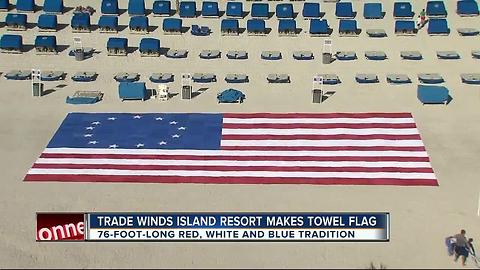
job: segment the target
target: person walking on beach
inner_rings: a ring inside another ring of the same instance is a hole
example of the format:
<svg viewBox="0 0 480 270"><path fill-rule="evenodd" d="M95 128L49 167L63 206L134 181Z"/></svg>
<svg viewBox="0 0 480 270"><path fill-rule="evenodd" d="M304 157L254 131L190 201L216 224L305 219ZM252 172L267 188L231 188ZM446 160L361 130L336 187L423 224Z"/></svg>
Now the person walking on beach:
<svg viewBox="0 0 480 270"><path fill-rule="evenodd" d="M423 27L421 18L422 17L418 16L416 22L417 30L419 30Z"/></svg>
<svg viewBox="0 0 480 270"><path fill-rule="evenodd" d="M421 27L423 27L425 25L426 21L426 16L425 9L421 9L423 10L420 13L420 17Z"/></svg>
<svg viewBox="0 0 480 270"><path fill-rule="evenodd" d="M463 228L460 233L455 235L454 234L455 242L455 262L457 261L459 257L462 257L462 265L465 266L466 264L466 260L468 256L469 252L469 248L470 244L465 235L466 235L466 232Z"/></svg>

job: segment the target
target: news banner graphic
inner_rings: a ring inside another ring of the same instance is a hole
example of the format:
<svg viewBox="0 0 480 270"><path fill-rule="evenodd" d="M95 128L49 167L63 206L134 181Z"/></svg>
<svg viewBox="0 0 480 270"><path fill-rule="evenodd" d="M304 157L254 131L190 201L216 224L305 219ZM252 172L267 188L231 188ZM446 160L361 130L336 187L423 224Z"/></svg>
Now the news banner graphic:
<svg viewBox="0 0 480 270"><path fill-rule="evenodd" d="M390 236L389 227L389 213L91 213L79 214L57 213L38 213L37 218L37 241L48 241L74 240L83 241L246 241L389 241ZM51 222L40 225L40 221L45 219L43 215L48 215Z"/></svg>
<svg viewBox="0 0 480 270"><path fill-rule="evenodd" d="M332 184L355 185L405 185L434 186L438 185L425 148L411 113L188 113L69 113L46 148L26 175L25 181L102 182L210 183L223 184Z"/></svg>

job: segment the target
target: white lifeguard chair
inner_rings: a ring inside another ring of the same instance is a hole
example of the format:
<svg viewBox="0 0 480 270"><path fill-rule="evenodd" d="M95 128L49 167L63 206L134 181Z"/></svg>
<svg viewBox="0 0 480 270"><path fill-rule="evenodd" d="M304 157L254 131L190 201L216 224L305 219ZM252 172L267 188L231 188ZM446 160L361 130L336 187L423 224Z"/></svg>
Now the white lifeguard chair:
<svg viewBox="0 0 480 270"><path fill-rule="evenodd" d="M313 103L322 103L323 101L324 92L323 91L323 76L317 75L316 74L313 78L312 93L313 99Z"/></svg>
<svg viewBox="0 0 480 270"><path fill-rule="evenodd" d="M167 101L169 98L169 87L165 84L159 84L156 93L156 98L162 101Z"/></svg>
<svg viewBox="0 0 480 270"><path fill-rule="evenodd" d="M192 98L193 84L192 75L189 73L182 73L182 81L181 79L182 86L182 90L181 95L182 93L182 99L190 99Z"/></svg>
<svg viewBox="0 0 480 270"><path fill-rule="evenodd" d="M322 48L322 63L325 64L330 64L332 61L332 56L333 50L332 39L325 39Z"/></svg>
<svg viewBox="0 0 480 270"><path fill-rule="evenodd" d="M85 53L82 41L80 37L74 37L73 40L73 50L75 58L75 60L80 61L84 60L85 56Z"/></svg>
<svg viewBox="0 0 480 270"><path fill-rule="evenodd" d="M41 71L38 69L32 69L31 77L32 85L32 95L36 97L39 97L43 95L44 86L41 79Z"/></svg>

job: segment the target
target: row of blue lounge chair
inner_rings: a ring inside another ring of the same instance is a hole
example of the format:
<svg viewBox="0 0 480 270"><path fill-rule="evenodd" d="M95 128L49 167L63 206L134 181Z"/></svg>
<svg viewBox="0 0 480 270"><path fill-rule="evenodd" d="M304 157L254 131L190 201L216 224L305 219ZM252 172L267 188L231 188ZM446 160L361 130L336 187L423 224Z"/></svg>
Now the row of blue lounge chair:
<svg viewBox="0 0 480 270"><path fill-rule="evenodd" d="M444 78L439 73L422 73L417 75L418 82L422 84L440 84L445 82ZM355 75L355 82L362 84L379 83L380 81L378 75L371 73L359 73ZM77 72L70 78L75 82L90 82L95 81L98 77L97 72ZM154 73L150 75L149 80L154 83L169 83L174 82L175 75L171 73ZM191 76L194 83L210 83L217 82L217 75L210 73L195 73ZM387 83L394 84L409 84L413 82L407 74L387 74L386 79ZM57 81L66 79L67 74L62 71L46 71L41 74L41 81ZM13 70L5 73L4 77L9 80L29 80L32 74L28 71ZM119 73L114 76L115 81L120 83L131 82L138 82L142 76L138 73ZM480 73L464 73L459 75L464 84L480 85ZM291 83L289 74L281 74L273 73L266 76L266 80L270 83ZM227 74L224 79L228 83L246 83L250 82L248 74L235 74ZM337 74L321 74L322 79L324 84L329 85L336 85L342 82Z"/></svg>
<svg viewBox="0 0 480 270"><path fill-rule="evenodd" d="M0 48L1 52L10 53L23 53L23 39L21 35L15 35L5 34L0 39ZM34 48L40 53L57 53L57 43L56 36L46 35L40 35L35 38ZM110 37L107 43L107 50L109 55L120 55L125 56L129 53L128 38ZM140 40L139 50L142 56L160 56L162 49L160 45L160 40L155 38L144 38ZM340 51L335 54L336 60L353 60L357 59L356 53L352 51ZM420 60L424 58L421 53L417 51L402 51L401 58L408 60ZM275 51L265 51L261 54L261 58L265 60L279 60L283 58L281 52ZM166 57L173 58L186 58L189 52L185 50L178 50L170 49L165 53ZM383 52L379 51L370 51L365 53L365 57L370 60L383 60L387 59L387 55ZM312 52L308 51L297 51L293 53L293 58L297 60L313 60L314 56ZM436 56L440 59L460 59L460 55L454 51L439 51ZM205 50L200 53L200 57L206 59L215 59L221 57L221 52L217 50ZM226 55L228 59L248 59L248 53L244 51L229 51ZM472 58L480 59L480 51L476 50L472 51ZM93 48L84 53L92 54L94 50ZM70 55L74 55L73 50Z"/></svg>
<svg viewBox="0 0 480 270"><path fill-rule="evenodd" d="M381 3L364 3L363 10L364 19L380 19L384 17L385 13ZM457 13L462 16L473 16L479 14L478 6L475 0L462 0L457 2ZM414 16L411 2L394 2L393 16L396 18L410 18ZM431 17L444 17L448 15L443 1L427 1L426 14ZM170 0L153 1L152 11L154 15L168 16L173 15L172 5ZM323 14L320 8L320 3L316 2L307 2L303 4L302 14L304 18L319 18ZM337 2L335 12L336 16L340 18L354 18L356 15L351 2ZM179 5L179 13L180 17L197 17L197 12L196 1L181 1ZM218 2L212 1L202 1L201 15L207 17L220 17L219 7ZM225 12L227 16L244 18L245 13L242 2L227 2ZM289 3L276 4L275 13L278 18L294 18L295 14L293 4ZM270 16L269 3L253 3L250 11L252 17L265 18ZM129 0L128 7L128 14L132 16L135 15L146 15L145 0ZM48 13L63 13L64 9L63 0L45 0L43 10ZM101 12L104 14L120 14L118 0L103 0L101 4ZM35 11L35 0L17 0L16 9L22 12L31 12ZM0 0L0 10L9 10L9 0Z"/></svg>
<svg viewBox="0 0 480 270"><path fill-rule="evenodd" d="M77 32L91 32L91 27L90 16L86 13L78 13L73 16L71 22L72 31ZM311 19L310 24L309 33L313 36L328 36L333 32L326 19ZM428 27L427 32L433 35L437 34L444 35L451 33L446 18L437 18L428 20ZM6 15L6 23L8 30L27 30L27 16L24 14L15 14L11 13ZM99 20L98 24L100 32L115 33L119 31L118 16L102 15ZM129 27L132 33L148 33L150 27L148 17L144 16L133 16L130 20ZM184 29L182 19L176 18L165 18L163 21L163 31L168 34L182 34ZM43 31L56 31L58 27L56 15L46 14L39 15L37 26ZM338 28L340 35L356 35L361 32L357 25L357 21L353 19L340 19ZM295 35L301 31L297 26L295 19L280 19L278 22L278 33L286 35ZM265 20L259 19L248 19L246 27L247 33L252 34L263 35L268 33ZM225 35L236 35L240 34L240 29L239 20L235 19L223 19L221 22L221 32ZM395 23L395 34L415 34L417 30L415 22L410 20L397 20ZM207 26L202 28L197 25L192 25L191 33L194 35L209 35L211 32ZM380 28L375 31L367 31L368 35L374 37L386 37L386 32ZM467 28L463 31L459 31L461 35L466 35L470 36L479 34L479 30Z"/></svg>

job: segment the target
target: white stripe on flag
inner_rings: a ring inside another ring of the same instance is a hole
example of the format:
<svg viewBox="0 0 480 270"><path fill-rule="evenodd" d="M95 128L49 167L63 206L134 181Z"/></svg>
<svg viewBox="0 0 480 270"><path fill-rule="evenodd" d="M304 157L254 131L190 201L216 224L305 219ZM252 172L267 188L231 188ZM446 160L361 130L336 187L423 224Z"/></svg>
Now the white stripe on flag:
<svg viewBox="0 0 480 270"><path fill-rule="evenodd" d="M201 177L205 176L214 177L284 177L307 178L387 178L410 179L436 179L434 173L408 173L386 172L377 173L357 172L300 172L302 171L294 172L284 171L280 172L264 171L231 171L177 170L126 170L104 169L42 169L32 168L28 174L42 174L46 175L63 174L86 175L127 175L136 176L140 175L145 176L173 176L196 177Z"/></svg>
<svg viewBox="0 0 480 270"><path fill-rule="evenodd" d="M185 159L179 160L143 159L90 159L68 158L39 158L35 163L42 164L103 164L126 165L168 165L197 166L261 166L284 167L369 167L373 168L390 167L417 168L430 168L429 162L409 162L387 161L376 161L372 162L360 161L268 161L247 161L225 160L191 160Z"/></svg>
<svg viewBox="0 0 480 270"><path fill-rule="evenodd" d="M47 148L43 153L50 154L107 154L130 155L162 155L166 156L171 155L207 156L352 156L387 157L428 157L427 151L266 151L244 150L183 150L143 149L110 149L60 148Z"/></svg>

